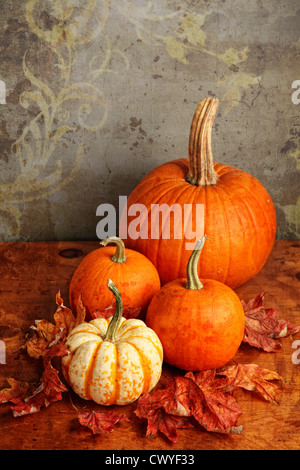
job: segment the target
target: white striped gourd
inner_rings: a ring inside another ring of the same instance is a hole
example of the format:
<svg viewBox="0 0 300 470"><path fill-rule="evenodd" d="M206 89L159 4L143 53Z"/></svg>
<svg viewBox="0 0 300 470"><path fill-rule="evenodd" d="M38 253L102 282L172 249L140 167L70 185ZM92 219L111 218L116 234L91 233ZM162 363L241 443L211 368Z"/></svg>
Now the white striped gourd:
<svg viewBox="0 0 300 470"><path fill-rule="evenodd" d="M84 399L93 401L102 405L123 405L133 402L143 393L149 392L157 383L161 375L163 356L162 346L155 332L146 326L144 322L138 319L125 319L122 315L123 308L120 293L112 281L108 279L108 286L116 298L116 308L114 316L108 319L98 318L89 322L85 322L75 327L70 333L67 339L67 343L70 353L62 359L62 370L67 381L76 394Z"/></svg>

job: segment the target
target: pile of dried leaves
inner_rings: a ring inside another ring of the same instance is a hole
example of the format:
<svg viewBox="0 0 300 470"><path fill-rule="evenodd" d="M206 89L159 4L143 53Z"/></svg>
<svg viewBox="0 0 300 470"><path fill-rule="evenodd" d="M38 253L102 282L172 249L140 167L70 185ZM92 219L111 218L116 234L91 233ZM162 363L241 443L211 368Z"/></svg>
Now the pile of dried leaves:
<svg viewBox="0 0 300 470"><path fill-rule="evenodd" d="M234 390L241 388L248 391L254 391L267 401L278 402L279 383L283 383L284 379L276 373L263 368L255 364L235 364L226 366L219 370L212 370L194 373L188 372L184 376L168 377L163 387L158 386L150 393L145 393L137 400L134 412L136 417L147 420L147 428L146 435L154 435L160 432L173 442L177 441L177 429L202 425L209 432L230 433L242 433L242 427L237 425L237 421L242 412L233 395ZM68 390L60 378L58 370L52 364L52 359L69 354L65 342L70 331L85 320L85 309L80 301L76 315L64 305L59 292L56 297L57 309L54 315L54 323L44 320L37 320L33 327L34 333L24 346L29 356L43 361L43 374L38 384L32 384L19 381L13 378L8 379L9 387L0 390L0 403L12 403L11 409L15 417L37 412L42 408L62 399L62 392ZM244 342L252 346L268 352L276 351L281 348L281 344L275 340L298 332L300 327L279 318L278 313L272 308L265 308L263 304L264 292L247 303L242 301L246 319ZM112 431L115 424L122 420L131 421L128 417L112 409L108 411L77 411L80 424L87 427L96 435Z"/></svg>

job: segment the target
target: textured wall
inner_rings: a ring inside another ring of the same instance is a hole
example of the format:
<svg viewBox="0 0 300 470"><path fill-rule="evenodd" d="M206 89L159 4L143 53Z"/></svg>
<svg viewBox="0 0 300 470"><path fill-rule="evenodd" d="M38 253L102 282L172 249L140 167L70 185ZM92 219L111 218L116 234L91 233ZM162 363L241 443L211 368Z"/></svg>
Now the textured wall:
<svg viewBox="0 0 300 470"><path fill-rule="evenodd" d="M221 100L213 131L214 159L244 169L260 179L269 191L276 205L278 217L278 238L298 239L300 235L300 155L299 151L300 101L299 25L300 19L300 0L183 0L1 0L0 80L0 124L1 154L0 161L0 239L4 241L19 240L96 239L96 207L104 202L118 205L118 195L127 195L148 171L166 161L187 156L189 130L192 117L198 102L207 96L216 96Z"/></svg>

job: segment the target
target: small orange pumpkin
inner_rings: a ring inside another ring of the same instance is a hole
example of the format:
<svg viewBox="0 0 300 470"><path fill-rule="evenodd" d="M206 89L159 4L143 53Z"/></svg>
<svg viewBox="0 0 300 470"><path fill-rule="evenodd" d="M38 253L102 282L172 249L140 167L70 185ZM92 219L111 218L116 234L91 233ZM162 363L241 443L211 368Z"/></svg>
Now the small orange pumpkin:
<svg viewBox="0 0 300 470"><path fill-rule="evenodd" d="M110 237L100 242L102 247L91 252L81 261L74 274L71 281L69 291L69 298L72 309L76 312L78 301L80 296L83 303L86 309L86 319L96 318L103 315L105 309L107 309L107 317L113 314L115 300L112 293L107 287L106 281L108 277L114 279L117 285L123 300L123 315L125 318L132 317L136 317L145 313L149 303L153 296L160 289L160 279L157 271L153 264L143 255L130 249L125 248L123 241L117 237ZM113 242L117 247L109 246L105 246Z"/></svg>
<svg viewBox="0 0 300 470"><path fill-rule="evenodd" d="M215 280L200 280L197 271L197 264L205 240L205 236L196 245L187 265L187 279L183 278L172 281L164 285L161 289L153 298L149 305L146 317L146 324L156 332L162 344L164 352L164 360L169 364L188 371L204 370L222 367L233 358L243 340L245 321L244 311L240 300L236 293L228 286Z"/></svg>

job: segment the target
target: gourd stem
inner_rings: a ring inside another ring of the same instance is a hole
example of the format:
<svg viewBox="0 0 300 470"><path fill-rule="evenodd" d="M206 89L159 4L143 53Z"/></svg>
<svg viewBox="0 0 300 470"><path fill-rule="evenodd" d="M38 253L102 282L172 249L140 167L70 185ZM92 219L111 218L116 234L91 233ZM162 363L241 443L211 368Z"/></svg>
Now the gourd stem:
<svg viewBox="0 0 300 470"><path fill-rule="evenodd" d="M192 253L188 262L187 269L187 281L186 288L188 289L195 290L199 290L203 288L203 285L199 279L197 265L198 267L198 261L203 247L206 239L207 239L206 234L202 239L198 240Z"/></svg>
<svg viewBox="0 0 300 470"><path fill-rule="evenodd" d="M123 241L119 238L115 236L113 236L105 239L100 242L101 245L105 246L110 243L115 243L116 245L116 250L114 254L111 258L112 261L116 263L122 263L126 262L125 250L125 246Z"/></svg>
<svg viewBox="0 0 300 470"><path fill-rule="evenodd" d="M104 341L109 341L114 342L122 317L123 311L123 304L121 296L119 291L115 285L112 280L108 279L107 281L107 285L110 290L114 294L116 302L116 307L114 315L109 324L106 334L104 338Z"/></svg>
<svg viewBox="0 0 300 470"><path fill-rule="evenodd" d="M189 161L189 171L186 177L186 181L193 185L202 186L215 185L218 180L218 176L214 168L214 166L211 143L211 134L213 123L219 104L219 100L216 98L212 98L208 97L200 102L194 114L190 130L189 147L189 151L188 155Z"/></svg>

